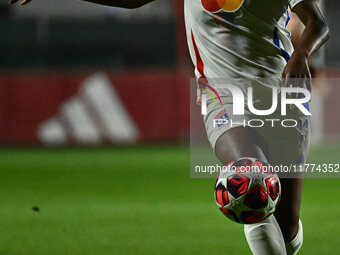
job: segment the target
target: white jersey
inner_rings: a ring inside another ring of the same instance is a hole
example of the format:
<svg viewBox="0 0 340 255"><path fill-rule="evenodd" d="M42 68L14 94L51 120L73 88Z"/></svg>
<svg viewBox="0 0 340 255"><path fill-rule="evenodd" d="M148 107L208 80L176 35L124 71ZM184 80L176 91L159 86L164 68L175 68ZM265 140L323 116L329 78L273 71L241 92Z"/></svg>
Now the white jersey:
<svg viewBox="0 0 340 255"><path fill-rule="evenodd" d="M185 0L185 18L188 43L192 60L195 66L197 78L201 77L214 78L246 78L251 79L257 77L280 77L285 65L293 51L293 47L290 41L291 33L286 27L289 21L288 6L292 9L295 5L304 0L199 0Z"/></svg>

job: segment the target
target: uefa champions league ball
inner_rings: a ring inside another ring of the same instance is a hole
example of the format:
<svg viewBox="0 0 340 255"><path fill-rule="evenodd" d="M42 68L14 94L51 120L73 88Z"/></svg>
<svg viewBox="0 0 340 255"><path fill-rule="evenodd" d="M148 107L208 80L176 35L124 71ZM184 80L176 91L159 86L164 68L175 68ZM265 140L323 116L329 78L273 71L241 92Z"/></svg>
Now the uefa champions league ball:
<svg viewBox="0 0 340 255"><path fill-rule="evenodd" d="M269 166L265 163L256 159L250 158L244 158L225 166L225 171L221 172L215 183L215 197L217 204L224 215L235 222L246 224L259 223L274 213L279 203L281 195L281 185L277 174L269 172Z"/></svg>

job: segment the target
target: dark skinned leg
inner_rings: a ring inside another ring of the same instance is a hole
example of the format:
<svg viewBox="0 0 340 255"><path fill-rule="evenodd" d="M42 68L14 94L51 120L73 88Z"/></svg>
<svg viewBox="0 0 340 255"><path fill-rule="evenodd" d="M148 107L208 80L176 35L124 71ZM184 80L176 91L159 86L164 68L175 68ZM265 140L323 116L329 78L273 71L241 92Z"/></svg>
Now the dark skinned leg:
<svg viewBox="0 0 340 255"><path fill-rule="evenodd" d="M282 178L280 180L282 188L282 194L280 203L275 213L275 216L280 226L285 242L289 242L294 239L298 231L299 226L300 210L303 182L303 178L296 178L292 179Z"/></svg>
<svg viewBox="0 0 340 255"><path fill-rule="evenodd" d="M252 157L267 162L266 153L267 150L265 142L259 134L251 128L247 127L237 127L231 129L226 132L217 140L215 149L217 157L219 158L221 162L225 165L234 160L244 157Z"/></svg>
<svg viewBox="0 0 340 255"><path fill-rule="evenodd" d="M268 162L268 152L266 144L262 137L254 130L248 127L238 127L229 130L222 135L217 141L215 149L217 156L224 165L225 165L234 160L244 157L253 157L263 161ZM280 179L282 187L282 195L280 204L275 214L275 216L279 224L286 243L293 240L297 233L299 224L300 206L301 201L303 178L289 179Z"/></svg>

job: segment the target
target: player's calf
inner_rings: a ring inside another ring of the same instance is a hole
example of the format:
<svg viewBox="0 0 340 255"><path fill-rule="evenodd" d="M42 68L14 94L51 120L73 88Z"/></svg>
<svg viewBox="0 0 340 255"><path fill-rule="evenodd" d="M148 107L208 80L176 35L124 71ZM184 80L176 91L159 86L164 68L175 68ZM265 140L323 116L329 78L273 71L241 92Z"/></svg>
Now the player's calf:
<svg viewBox="0 0 340 255"><path fill-rule="evenodd" d="M281 198L280 204L275 213L275 216L280 226L286 245L287 255L294 255L298 252L302 245L303 241L303 232L302 223L300 219L300 207L302 194L303 180L303 175L300 176L294 176L297 178L286 179L282 178L281 181L282 188L284 191Z"/></svg>

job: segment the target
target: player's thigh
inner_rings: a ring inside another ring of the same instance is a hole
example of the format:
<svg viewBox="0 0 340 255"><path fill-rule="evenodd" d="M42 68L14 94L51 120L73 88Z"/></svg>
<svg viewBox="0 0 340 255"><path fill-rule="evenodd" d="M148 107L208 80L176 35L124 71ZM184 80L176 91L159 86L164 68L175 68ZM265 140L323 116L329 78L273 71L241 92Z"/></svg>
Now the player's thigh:
<svg viewBox="0 0 340 255"><path fill-rule="evenodd" d="M251 115L252 114L248 111L243 115L233 115L233 105L229 103L222 105L215 105L211 103L208 104L207 113L204 117L204 120L209 141L214 149L216 155L221 161L225 165L235 160L245 157L253 157L267 162L266 156L267 146L265 140L252 128L241 124L247 122Z"/></svg>
<svg viewBox="0 0 340 255"><path fill-rule="evenodd" d="M301 176L297 176L294 178L282 178L280 179L282 190L281 200L279 205L275 213L275 216L280 226L283 235L286 242L288 242L294 239L298 231L300 212L301 199L302 195L303 181L303 177L301 173Z"/></svg>
<svg viewBox="0 0 340 255"><path fill-rule="evenodd" d="M261 136L251 127L236 127L228 130L223 133L219 137L216 142L215 148L215 152L217 156L225 165L234 160L245 157L251 157L259 159L266 162L267 147L265 142Z"/></svg>

